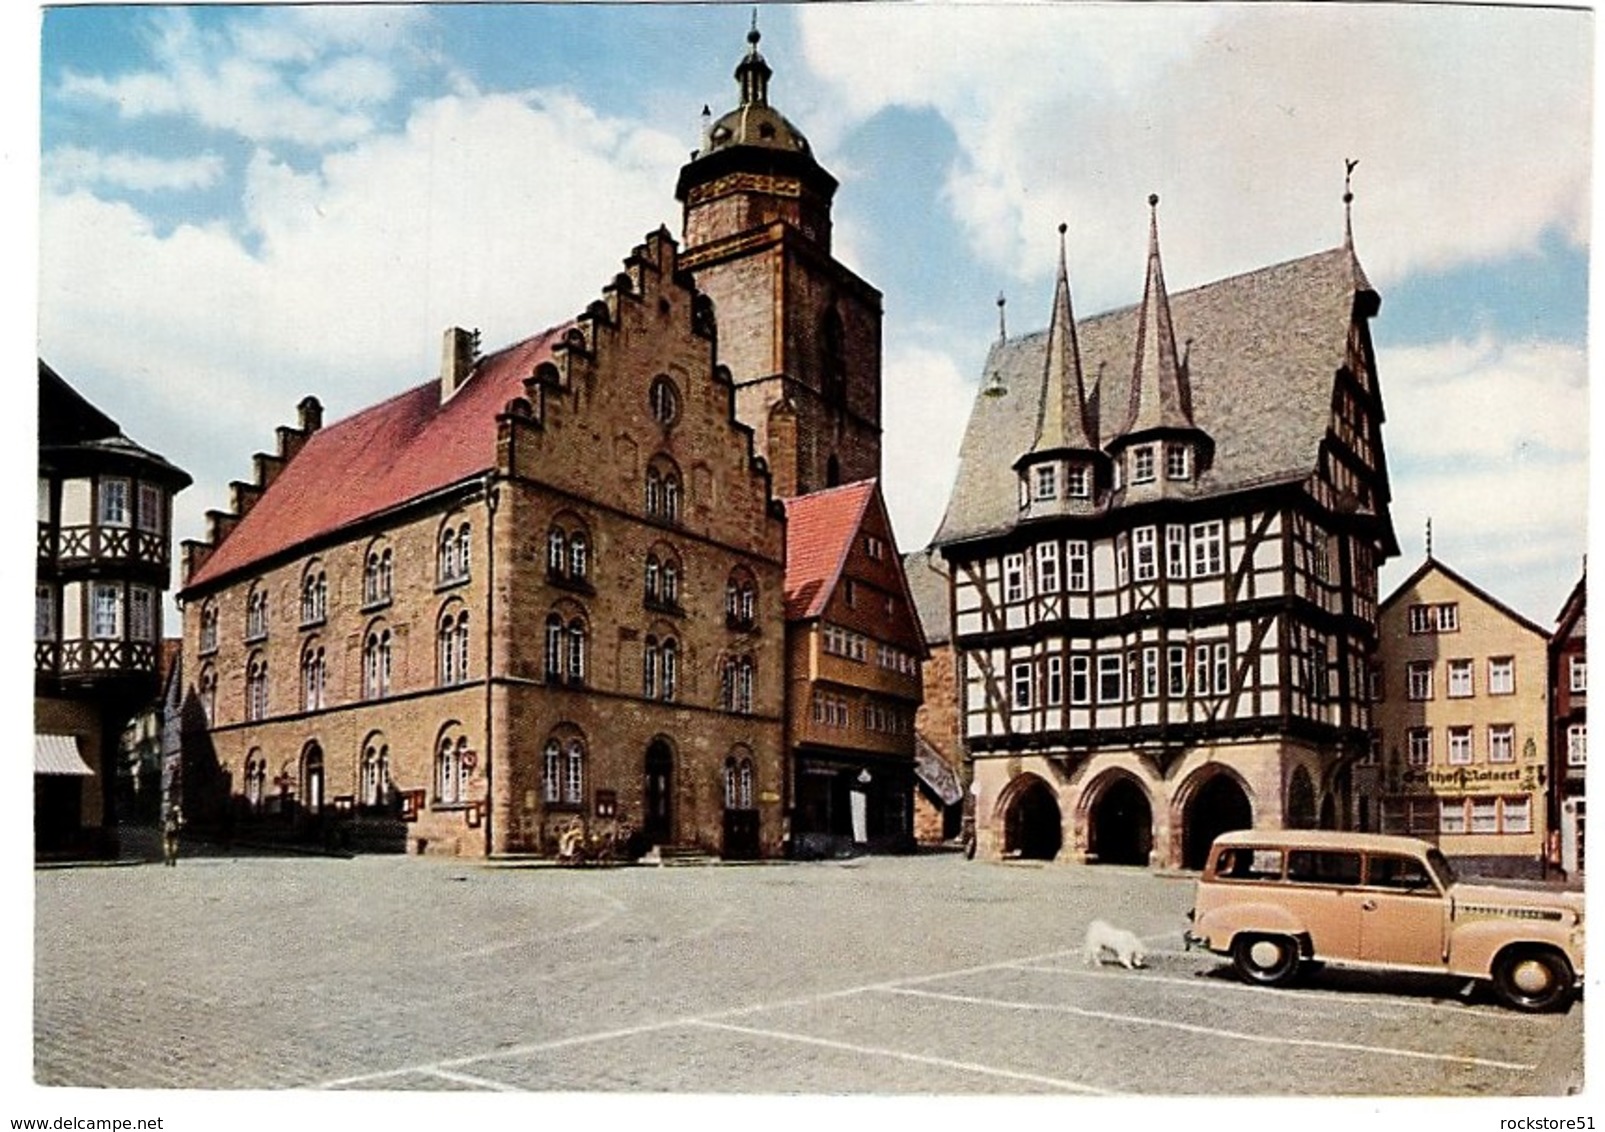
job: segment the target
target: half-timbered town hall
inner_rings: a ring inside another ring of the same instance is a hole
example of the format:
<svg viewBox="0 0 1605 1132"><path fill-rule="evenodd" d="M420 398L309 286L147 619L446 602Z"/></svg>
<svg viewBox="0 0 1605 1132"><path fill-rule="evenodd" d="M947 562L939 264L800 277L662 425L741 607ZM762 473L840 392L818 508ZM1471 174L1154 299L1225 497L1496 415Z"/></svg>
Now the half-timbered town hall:
<svg viewBox="0 0 1605 1132"><path fill-rule="evenodd" d="M954 638L961 656L960 710L974 770L979 851L984 855L1197 867L1213 836L1231 827L1347 824L1352 800L1345 767L1368 749L1367 669L1377 642L1377 569L1396 549L1380 430L1383 413L1368 325L1380 306L1348 239L1339 247L1170 296L1161 265L1156 197L1152 197L1145 284L1141 303L1077 323L1062 245L1049 329L995 343L962 445L957 479L935 542L952 566Z"/></svg>

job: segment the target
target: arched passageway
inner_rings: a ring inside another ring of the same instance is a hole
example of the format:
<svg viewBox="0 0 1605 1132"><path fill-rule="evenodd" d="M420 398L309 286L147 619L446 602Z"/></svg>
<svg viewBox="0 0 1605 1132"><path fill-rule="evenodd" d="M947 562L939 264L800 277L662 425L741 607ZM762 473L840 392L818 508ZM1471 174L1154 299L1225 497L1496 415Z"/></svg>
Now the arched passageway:
<svg viewBox="0 0 1605 1132"><path fill-rule="evenodd" d="M1153 841L1153 815L1147 796L1139 784L1123 775L1101 790L1091 808L1088 832L1088 851L1090 860L1100 864L1149 865Z"/></svg>
<svg viewBox="0 0 1605 1132"><path fill-rule="evenodd" d="M1183 816L1183 867L1200 870L1206 862L1209 849L1215 838L1222 833L1252 827L1252 807L1242 787L1228 774L1218 773L1199 788L1186 806Z"/></svg>
<svg viewBox="0 0 1605 1132"><path fill-rule="evenodd" d="M1045 782L1033 776L1031 781L1019 789L1008 804L1004 822L1004 855L1028 859L1053 860L1062 848L1062 818L1055 793Z"/></svg>

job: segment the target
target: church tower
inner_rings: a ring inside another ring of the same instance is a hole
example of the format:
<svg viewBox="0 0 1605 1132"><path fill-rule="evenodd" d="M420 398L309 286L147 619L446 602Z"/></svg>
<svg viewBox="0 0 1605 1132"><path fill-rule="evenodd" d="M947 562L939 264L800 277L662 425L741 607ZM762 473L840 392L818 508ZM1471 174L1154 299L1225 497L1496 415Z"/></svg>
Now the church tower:
<svg viewBox="0 0 1605 1132"><path fill-rule="evenodd" d="M736 68L740 105L714 121L705 109L702 145L681 170L675 194L683 206L683 246L680 265L714 304L719 355L735 383L737 418L754 429L757 447L769 463L776 495L791 496L880 475L881 399L881 293L831 257L831 208L838 181L815 160L805 136L769 103L768 88L772 71L758 49L760 38L755 18L747 52Z"/></svg>

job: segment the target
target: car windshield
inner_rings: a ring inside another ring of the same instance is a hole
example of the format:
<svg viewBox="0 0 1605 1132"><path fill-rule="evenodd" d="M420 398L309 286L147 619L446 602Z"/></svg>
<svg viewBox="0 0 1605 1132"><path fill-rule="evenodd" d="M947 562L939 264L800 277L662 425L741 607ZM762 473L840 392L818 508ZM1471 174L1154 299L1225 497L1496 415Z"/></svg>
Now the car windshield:
<svg viewBox="0 0 1605 1132"><path fill-rule="evenodd" d="M1446 889L1457 880L1455 872L1448 860L1439 849L1433 848L1428 850L1426 858L1428 864L1442 888Z"/></svg>

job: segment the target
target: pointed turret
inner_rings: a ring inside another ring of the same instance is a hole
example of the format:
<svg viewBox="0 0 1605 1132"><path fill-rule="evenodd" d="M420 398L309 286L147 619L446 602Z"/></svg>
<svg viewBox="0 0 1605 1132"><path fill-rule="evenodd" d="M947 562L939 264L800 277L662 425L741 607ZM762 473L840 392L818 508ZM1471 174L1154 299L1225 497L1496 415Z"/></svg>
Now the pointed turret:
<svg viewBox="0 0 1605 1132"><path fill-rule="evenodd" d="M1058 269L1048 340L1042 403L1033 453L1058 450L1095 451L1097 446L1086 423L1086 401L1076 329L1072 309L1065 248L1066 225L1061 223Z"/></svg>
<svg viewBox="0 0 1605 1132"><path fill-rule="evenodd" d="M1209 453L1209 439L1195 424L1187 364L1178 354L1168 293L1164 279L1157 223L1158 195L1150 195L1150 230L1144 298L1138 313L1135 356L1125 423L1110 441L1111 454L1121 463L1130 449L1130 464L1125 480L1130 485L1192 480Z"/></svg>

